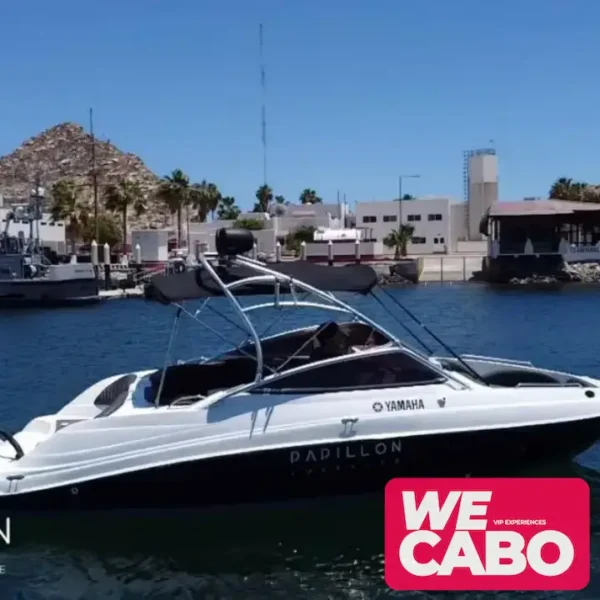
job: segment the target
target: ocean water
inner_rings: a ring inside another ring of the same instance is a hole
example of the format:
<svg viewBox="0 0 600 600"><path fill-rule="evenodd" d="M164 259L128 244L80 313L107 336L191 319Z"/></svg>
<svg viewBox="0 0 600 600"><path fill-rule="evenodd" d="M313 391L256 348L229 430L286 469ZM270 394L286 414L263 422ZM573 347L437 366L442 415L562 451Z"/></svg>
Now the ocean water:
<svg viewBox="0 0 600 600"><path fill-rule="evenodd" d="M376 498L311 503L239 514L177 515L169 518L103 517L39 524L0 557L0 598L215 598L258 598L365 599L389 597L488 597L484 594L401 594L390 591L383 582L382 507ZM0 429L15 430L37 415L54 412L96 380L121 372L162 366L176 310L139 300L114 300L95 307L0 312ZM557 289L491 288L484 285L442 285L408 287L390 291L456 351L535 361L539 365L600 377L600 289L574 286ZM244 339L233 314L224 301L204 306L202 317L212 332L187 317L182 320L171 352L175 359L216 353ZM543 594L538 597L600 598L600 451L594 446L563 474L586 477L592 489L592 580L586 591L568 594ZM307 310L257 315L258 329L270 333L331 318L330 313ZM393 317L411 322L390 300L382 296L392 313L368 297L352 303L393 331L407 337ZM434 350L440 347L430 339L423 338ZM192 313L200 304L188 306ZM494 594L509 598L516 594Z"/></svg>

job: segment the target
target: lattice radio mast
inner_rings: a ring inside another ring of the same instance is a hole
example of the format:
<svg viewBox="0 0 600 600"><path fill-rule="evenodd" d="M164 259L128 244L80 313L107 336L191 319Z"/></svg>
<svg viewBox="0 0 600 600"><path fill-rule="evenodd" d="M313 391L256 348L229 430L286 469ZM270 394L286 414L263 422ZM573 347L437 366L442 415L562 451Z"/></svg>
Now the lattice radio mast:
<svg viewBox="0 0 600 600"><path fill-rule="evenodd" d="M264 185L267 186L267 148L266 125L266 80L263 50L263 25L261 22L259 29L260 61L260 72L262 97L261 116L263 155L263 173Z"/></svg>
<svg viewBox="0 0 600 600"><path fill-rule="evenodd" d="M93 192L93 204L95 228L95 239L98 244L99 242L99 220L98 181L96 163L96 140L94 132L93 119L93 109L89 108L89 122L91 141L91 173Z"/></svg>

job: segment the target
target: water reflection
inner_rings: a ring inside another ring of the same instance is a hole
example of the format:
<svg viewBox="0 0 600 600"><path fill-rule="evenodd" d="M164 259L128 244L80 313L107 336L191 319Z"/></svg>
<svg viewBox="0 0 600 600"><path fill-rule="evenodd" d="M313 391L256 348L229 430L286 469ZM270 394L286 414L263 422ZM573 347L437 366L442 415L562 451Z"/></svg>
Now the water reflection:
<svg viewBox="0 0 600 600"><path fill-rule="evenodd" d="M195 512L128 514L107 512L72 515L60 518L14 517L13 546L0 557L6 568L1 597L14 597L18 589L23 598L243 598L346 598L351 599L393 597L461 597L457 594L393 593L383 584L383 503L380 494L357 498L314 500L291 505L249 509L223 509L206 513ZM551 465L536 474L540 476L584 476L592 491L592 556L600 556L600 474L591 467L596 451L591 451L580 464ZM592 583L576 598L596 598L600 596L600 564L593 558ZM467 597L493 597L489 594L471 594ZM493 594L498 597L515 597L510 594Z"/></svg>

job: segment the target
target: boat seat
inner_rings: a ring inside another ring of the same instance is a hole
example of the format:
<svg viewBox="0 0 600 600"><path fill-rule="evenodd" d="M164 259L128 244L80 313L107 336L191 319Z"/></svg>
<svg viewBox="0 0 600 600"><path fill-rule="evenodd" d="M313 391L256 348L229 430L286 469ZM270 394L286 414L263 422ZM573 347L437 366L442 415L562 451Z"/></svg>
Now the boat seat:
<svg viewBox="0 0 600 600"><path fill-rule="evenodd" d="M502 369L483 376L487 384L503 387L515 387L519 384L558 384L563 383L555 377L551 375L534 371L515 369Z"/></svg>
<svg viewBox="0 0 600 600"><path fill-rule="evenodd" d="M256 360L243 356L233 356L223 360L217 360L204 363L187 363L167 367L159 403L161 405L167 405L182 397L191 396L207 396L211 390L232 387L253 381L256 374ZM153 405L157 396L163 371L159 370L149 376L151 386L145 390L145 400Z"/></svg>
<svg viewBox="0 0 600 600"><path fill-rule="evenodd" d="M347 333L334 321L328 321L321 325L315 336L316 347L311 352L311 361L317 361L335 357L351 353L352 341Z"/></svg>
<svg viewBox="0 0 600 600"><path fill-rule="evenodd" d="M129 389L131 385L136 379L136 375L130 374L119 378L104 389L97 397L94 402L95 407L102 409L94 418L100 418L109 416L121 407L124 403L129 393Z"/></svg>

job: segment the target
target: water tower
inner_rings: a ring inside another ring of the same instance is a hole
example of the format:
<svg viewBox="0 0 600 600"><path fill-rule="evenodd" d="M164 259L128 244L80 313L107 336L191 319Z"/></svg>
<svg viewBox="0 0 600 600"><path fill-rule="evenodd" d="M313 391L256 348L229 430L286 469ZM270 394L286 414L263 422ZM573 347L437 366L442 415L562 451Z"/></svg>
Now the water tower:
<svg viewBox="0 0 600 600"><path fill-rule="evenodd" d="M467 203L466 214L466 228L469 240L480 240L484 238L479 231L480 221L487 210L494 204L498 202L498 163L495 148L483 148L464 152L464 168L463 172L465 199Z"/></svg>

